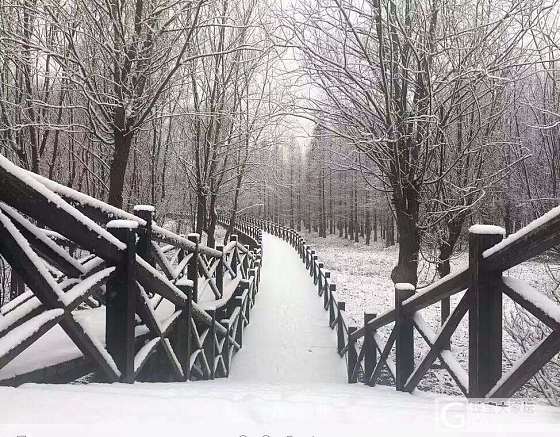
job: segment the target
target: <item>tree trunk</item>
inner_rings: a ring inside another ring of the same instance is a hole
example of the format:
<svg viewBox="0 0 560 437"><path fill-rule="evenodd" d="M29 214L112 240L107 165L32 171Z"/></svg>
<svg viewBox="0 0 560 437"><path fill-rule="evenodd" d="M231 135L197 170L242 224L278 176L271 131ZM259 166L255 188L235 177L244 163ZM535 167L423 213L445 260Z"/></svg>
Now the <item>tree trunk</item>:
<svg viewBox="0 0 560 437"><path fill-rule="evenodd" d="M203 192L201 188L198 188L197 198L196 221L196 227L195 232L201 235L206 226L206 197Z"/></svg>
<svg viewBox="0 0 560 437"><path fill-rule="evenodd" d="M397 216L397 223L399 234L399 257L397 266L392 271L391 278L394 283L409 283L415 285L417 284L417 278L418 258L420 246L420 231L418 227L418 218L419 210L418 193L416 188L412 186L404 186L402 197L395 191L393 195L393 202ZM390 214L391 227L393 222L393 216Z"/></svg>
<svg viewBox="0 0 560 437"><path fill-rule="evenodd" d="M123 132L119 129L115 127L114 134L114 146L112 162L110 167L109 182L109 194L108 203L118 208L123 208L123 195L124 185L127 167L133 135L132 132Z"/></svg>

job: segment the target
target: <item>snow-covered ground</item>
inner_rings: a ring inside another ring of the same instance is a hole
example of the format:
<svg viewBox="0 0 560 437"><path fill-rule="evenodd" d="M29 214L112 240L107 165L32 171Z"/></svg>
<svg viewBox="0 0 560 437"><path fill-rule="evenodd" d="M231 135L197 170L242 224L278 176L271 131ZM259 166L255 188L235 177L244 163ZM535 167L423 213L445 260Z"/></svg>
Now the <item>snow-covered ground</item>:
<svg viewBox="0 0 560 437"><path fill-rule="evenodd" d="M334 336L326 325L326 315L302 264L288 245L273 237L265 236L261 289L256 301L252 321L245 331L244 348L234 359L231 378L205 382L165 383L46 385L27 384L18 388L0 387L0 436L54 437L145 436L196 435L213 436L368 436L380 434L399 435L460 435L467 432L482 431L500 435L534 435L535 431L557 436L560 431L560 411L549 407L519 404L504 406L469 404L463 399L423 392L399 393L388 387L368 387L361 384L346 384L342 360L336 355Z"/></svg>
<svg viewBox="0 0 560 437"><path fill-rule="evenodd" d="M251 315L251 323L244 332L244 347L234 358L230 377L233 381L275 383L333 383L344 384L346 380L345 362L336 352L336 338L333 331L328 327L328 315L323 309L308 273L290 245L268 234L263 235L263 267L261 273L260 292L257 296L255 306Z"/></svg>
<svg viewBox="0 0 560 437"><path fill-rule="evenodd" d="M366 245L362 242L358 243L333 235L321 238L316 234L302 233L306 241L315 249L319 259L330 272L337 286L337 293L340 299L346 302L347 321L350 326L363 326L363 312L380 314L386 310L394 307L394 288L390 278L390 274L398 259L398 246L384 247L382 241ZM556 285L549 273L549 269L556 271L560 268L557 264L544 263L542 259L526 262L504 273L522 279L538 290L552 290ZM418 388L449 394L462 394L445 369L431 369L421 382ZM466 370L468 359L468 318L464 317L452 338L452 350ZM522 352L514 341L504 332L503 338L504 354L504 371L511 367L511 363L522 356ZM440 305L433 305L420 312L433 329L438 329L440 321ZM468 265L468 254L463 252L454 257L451 262L452 272ZM416 361L418 362L427 350L427 346L419 334L415 332ZM420 281L429 281L435 278L435 270L425 265L420 269ZM504 295L504 322L511 314L515 314L516 308L512 301ZM521 390L516 396L531 397L535 395L534 391ZM451 297L452 310L463 294ZM387 328L380 330L380 334L386 338L390 332Z"/></svg>
<svg viewBox="0 0 560 437"><path fill-rule="evenodd" d="M0 436L52 437L147 436L153 437L178 435L201 436L336 436L411 435L420 436L447 435L451 432L455 436L474 431L483 431L498 435L534 435L539 432L557 436L560 429L560 412L549 407L470 405L461 400L421 393L413 395L398 393L387 387L372 388L361 385L298 383L267 384L218 380L192 383L138 383L130 386L122 384L56 385L26 385L19 388L0 388Z"/></svg>

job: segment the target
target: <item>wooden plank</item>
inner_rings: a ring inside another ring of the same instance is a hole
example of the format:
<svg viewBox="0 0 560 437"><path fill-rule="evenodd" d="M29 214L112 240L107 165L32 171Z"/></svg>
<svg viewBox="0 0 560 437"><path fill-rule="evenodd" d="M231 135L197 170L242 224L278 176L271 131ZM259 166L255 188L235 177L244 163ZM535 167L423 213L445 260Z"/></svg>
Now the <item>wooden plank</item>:
<svg viewBox="0 0 560 437"><path fill-rule="evenodd" d="M0 350L4 350L4 354L0 356L0 369L6 365L58 323L64 317L64 310L60 309L51 309L40 314L34 317L17 327L13 329L5 336L0 341Z"/></svg>
<svg viewBox="0 0 560 437"><path fill-rule="evenodd" d="M375 385L375 382L381 371L383 365L386 365L395 380L396 380L396 371L394 367L388 364L388 359L389 355L397 336L397 331L395 327L394 327L382 351L380 348L380 355L379 360L376 365L371 375L368 385ZM374 335L373 339L374 338L379 349L379 344L377 340Z"/></svg>
<svg viewBox="0 0 560 437"><path fill-rule="evenodd" d="M152 255L153 259L157 265L159 265L166 277L171 280L177 278L177 273L173 267L170 263L158 244L152 241L151 243L152 249Z"/></svg>
<svg viewBox="0 0 560 437"><path fill-rule="evenodd" d="M352 340L356 340L364 336L366 330L370 331L374 331L386 325L395 321L395 316L396 312L395 309L390 309L369 322L368 324L360 328L352 334Z"/></svg>
<svg viewBox="0 0 560 437"><path fill-rule="evenodd" d="M33 178L25 175L24 171L0 155L0 197L6 204L31 217L46 226L75 242L80 246L106 259L116 262L122 257L123 244L113 237L100 226Z"/></svg>
<svg viewBox="0 0 560 437"><path fill-rule="evenodd" d="M468 393L468 376L458 361L449 350L439 350L438 355L442 363L457 385L466 396ZM437 336L430 328L418 312L414 318L415 327L431 348Z"/></svg>
<svg viewBox="0 0 560 437"><path fill-rule="evenodd" d="M405 386L405 391L412 392L435 360L439 355L440 351L446 347L449 343L449 340L468 310L470 303L469 298L469 294L465 293L460 301L450 316L448 317L434 341L432 343L429 350L422 359L420 363L409 378Z"/></svg>
<svg viewBox="0 0 560 437"><path fill-rule="evenodd" d="M78 277L85 272L85 268L61 247L56 244L52 239L47 236L36 226L12 208L0 201L0 208L12 221L12 222L33 248L51 264L67 276L70 277Z"/></svg>
<svg viewBox="0 0 560 437"><path fill-rule="evenodd" d="M527 293L523 293L519 290L519 286L522 281L516 280L514 278L504 277L502 280L502 291L515 302L521 306L538 319L554 330L560 331L560 324L558 316L553 318L550 314L550 308L556 308L556 314L560 313L560 306L556 303L549 299L542 293L539 292L531 287L531 291L537 295L532 299L528 299ZM523 286L528 287L530 286L524 282Z"/></svg>
<svg viewBox="0 0 560 437"><path fill-rule="evenodd" d="M426 287L417 290L415 295L408 299L403 304L403 310L405 313L412 314L466 289L470 282L470 273L467 267L453 274L447 276Z"/></svg>
<svg viewBox="0 0 560 437"><path fill-rule="evenodd" d="M502 398L511 396L528 381L548 362L560 351L560 332L554 331L538 343L517 363L505 374L489 392L486 397L493 398Z"/></svg>
<svg viewBox="0 0 560 437"><path fill-rule="evenodd" d="M36 263L41 262L35 253L28 247L24 249L22 245L26 241L15 227L4 214L0 211L0 252L16 272L26 279L27 285L47 309L63 308L63 304L59 299L62 291L56 289L57 285L46 271L37 269ZM84 355L90 356L106 374L110 381L115 381L121 375L108 353L103 348L99 349L97 342L93 340L73 318L70 312L66 312L64 317L59 324Z"/></svg>
<svg viewBox="0 0 560 437"><path fill-rule="evenodd" d="M484 259L483 264L485 269L496 271L503 271L519 264L543 253L547 250L552 248L560 244L560 207L556 207L551 211L515 233L509 236L493 248L484 251Z"/></svg>

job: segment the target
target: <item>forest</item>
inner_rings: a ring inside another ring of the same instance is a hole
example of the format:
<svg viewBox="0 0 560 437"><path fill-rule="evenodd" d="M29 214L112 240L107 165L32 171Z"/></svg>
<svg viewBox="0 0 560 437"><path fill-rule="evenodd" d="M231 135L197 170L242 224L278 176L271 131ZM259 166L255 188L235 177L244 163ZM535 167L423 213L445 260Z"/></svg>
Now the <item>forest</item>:
<svg viewBox="0 0 560 437"><path fill-rule="evenodd" d="M218 214L228 216L227 235L231 234L237 219L243 216L265 218L321 239L336 237L371 246L396 247L399 255L386 281L424 286L451 273L453 258L466 250L468 228L476 222L503 226L508 236L560 204L560 6L553 0L0 0L0 154L19 166L130 212L137 204L155 205L157 222L177 221L179 233L198 232L211 248L217 244ZM550 280L546 295L560 303L557 250L542 257ZM0 257L0 305L22 292L11 278L9 265ZM530 322L520 316L509 329L525 348ZM551 399L558 398L557 380L544 373L539 390ZM557 378L560 364L557 358L553 372Z"/></svg>

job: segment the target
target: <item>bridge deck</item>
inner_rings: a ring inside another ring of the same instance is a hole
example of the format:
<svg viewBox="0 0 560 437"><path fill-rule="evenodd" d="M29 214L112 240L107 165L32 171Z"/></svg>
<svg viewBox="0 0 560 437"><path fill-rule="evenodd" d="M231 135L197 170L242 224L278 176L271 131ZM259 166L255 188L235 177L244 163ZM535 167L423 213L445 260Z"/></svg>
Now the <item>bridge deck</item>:
<svg viewBox="0 0 560 437"><path fill-rule="evenodd" d="M344 362L335 352L336 337L328 327L327 314L323 309L308 273L292 248L279 238L263 234L264 257L260 290L249 328L245 332L244 347L237 355L229 378L234 380L272 383L287 382L326 382L345 383L346 377ZM0 381L11 382L15 377L22 382L35 372L45 368L64 364L81 358L82 354L58 324L6 366L0 370ZM100 343L104 344L105 328L105 312L104 307L77 313L80 322ZM173 311L172 305L161 305L156 312L161 319L168 317ZM224 289L237 284L236 280L227 280Z"/></svg>
<svg viewBox="0 0 560 437"><path fill-rule="evenodd" d="M261 283L250 325L245 332L244 347L237 355L229 378L236 381L276 383L330 382L344 384L346 380L345 362L336 353L336 338L333 332L328 326L328 315L322 308L320 300L304 265L291 247L284 241L268 234L263 234L263 266L261 272Z"/></svg>

